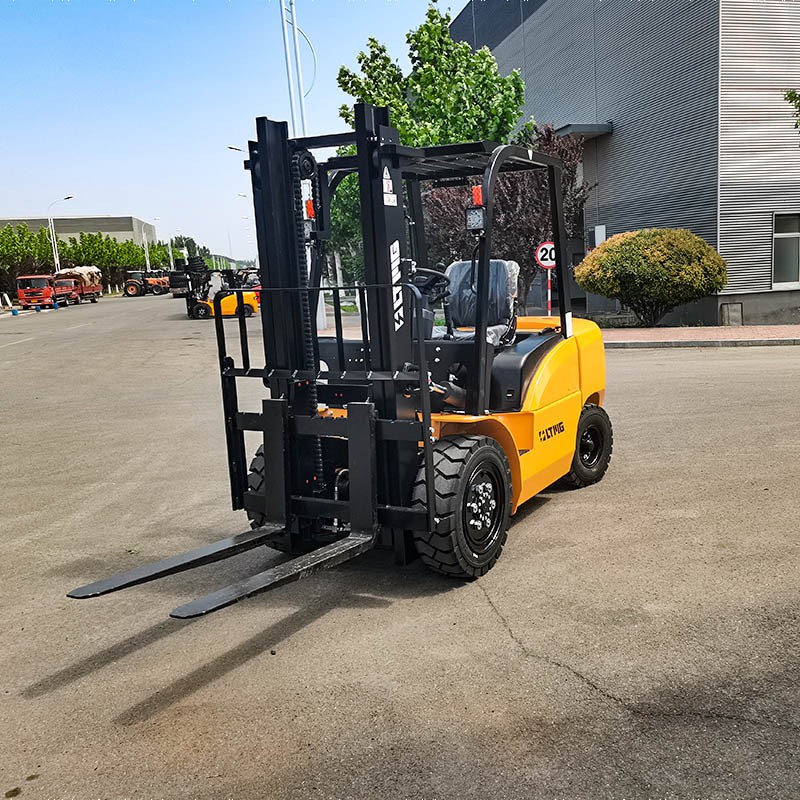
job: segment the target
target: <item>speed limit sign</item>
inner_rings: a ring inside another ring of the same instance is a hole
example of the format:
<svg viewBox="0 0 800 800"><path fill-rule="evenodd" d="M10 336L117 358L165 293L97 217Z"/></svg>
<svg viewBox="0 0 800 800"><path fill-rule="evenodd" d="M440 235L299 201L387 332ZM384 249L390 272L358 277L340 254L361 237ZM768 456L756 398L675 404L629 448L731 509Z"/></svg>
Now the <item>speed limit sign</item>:
<svg viewBox="0 0 800 800"><path fill-rule="evenodd" d="M554 269L556 265L555 250L555 244L551 241L540 243L535 252L535 258L539 266L547 270Z"/></svg>
<svg viewBox="0 0 800 800"><path fill-rule="evenodd" d="M535 259L540 266L547 271L547 315L552 316L552 280L551 271L556 267L555 250L555 244L551 241L547 241L538 246L535 253Z"/></svg>

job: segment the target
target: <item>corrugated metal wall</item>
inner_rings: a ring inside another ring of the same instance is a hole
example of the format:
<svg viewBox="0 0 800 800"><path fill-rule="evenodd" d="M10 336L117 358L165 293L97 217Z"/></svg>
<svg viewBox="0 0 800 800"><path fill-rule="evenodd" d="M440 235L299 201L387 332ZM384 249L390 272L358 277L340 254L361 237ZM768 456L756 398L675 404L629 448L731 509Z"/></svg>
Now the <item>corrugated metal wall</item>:
<svg viewBox="0 0 800 800"><path fill-rule="evenodd" d="M587 227L605 223L608 234L650 226L686 227L716 246L717 202L718 12L717 0L661 0L657 2L632 2L628 0L549 0L526 16L521 28L492 48L503 72L520 67L526 82L526 112L539 122L560 125L571 123L614 122L614 133L586 144L586 179L599 184L587 208ZM484 13L506 6L505 0L488 0L473 6ZM476 17L477 45L482 44L481 30Z"/></svg>
<svg viewBox="0 0 800 800"><path fill-rule="evenodd" d="M728 291L767 290L772 288L772 233L774 212L800 212L800 133L794 128L790 107L782 97L788 88L800 88L800 2L796 0L722 0L721 19L720 156L720 250L729 266Z"/></svg>

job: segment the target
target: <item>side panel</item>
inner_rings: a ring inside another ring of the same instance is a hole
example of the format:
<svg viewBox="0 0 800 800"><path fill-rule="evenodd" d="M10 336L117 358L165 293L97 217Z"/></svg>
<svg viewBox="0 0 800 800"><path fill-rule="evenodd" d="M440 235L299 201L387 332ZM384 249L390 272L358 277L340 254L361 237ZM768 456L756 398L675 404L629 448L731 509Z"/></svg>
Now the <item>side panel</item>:
<svg viewBox="0 0 800 800"><path fill-rule="evenodd" d="M522 488L518 503L523 503L569 472L576 445L578 421L583 404L580 392L575 391L558 400L539 409L533 414L534 434L534 444L533 449L521 457L521 470L523 477Z"/></svg>
<svg viewBox="0 0 800 800"><path fill-rule="evenodd" d="M510 463L513 482L514 511L523 503L569 472L576 444L578 419L584 404L592 396L602 405L605 393L605 359L600 329L593 323L583 320L575 320L575 335L557 345L543 360L531 382L521 411L516 413L476 416L453 414L433 414L434 430L437 437L459 433L486 435L496 439L503 446ZM520 330L538 330L554 324L552 318L520 318Z"/></svg>
<svg viewBox="0 0 800 800"><path fill-rule="evenodd" d="M528 391L521 410L534 412L551 404L580 390L578 351L578 346L574 336L556 345L543 360L529 386Z"/></svg>
<svg viewBox="0 0 800 800"><path fill-rule="evenodd" d="M605 355L602 334L599 328L593 323L586 324L584 320L584 324L578 328L577 324L575 337L578 347L579 369L580 386L583 405L591 398L597 405L603 405L605 396L606 380L606 368Z"/></svg>

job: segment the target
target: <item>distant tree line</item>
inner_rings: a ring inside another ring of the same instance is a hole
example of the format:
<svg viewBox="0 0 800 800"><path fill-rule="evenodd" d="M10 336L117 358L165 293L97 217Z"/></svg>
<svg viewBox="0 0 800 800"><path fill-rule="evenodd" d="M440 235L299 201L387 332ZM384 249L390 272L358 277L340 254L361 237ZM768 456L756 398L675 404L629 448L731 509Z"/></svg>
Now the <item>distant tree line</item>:
<svg viewBox="0 0 800 800"><path fill-rule="evenodd" d="M69 237L66 241L58 239L58 251L62 268L73 266L90 265L101 268L105 286L123 284L126 270L143 269L146 264L144 248L130 240L118 241L104 233L80 233L78 237ZM0 230L0 291L12 294L15 290L15 279L19 274L52 272L55 266L48 228L41 228L36 232L31 231L25 223L14 226L8 225ZM169 253L167 244L161 241L147 244L152 269L169 268ZM186 248L190 255L210 256L208 248L197 245L192 237L176 237L172 242L174 257L181 257L180 248Z"/></svg>

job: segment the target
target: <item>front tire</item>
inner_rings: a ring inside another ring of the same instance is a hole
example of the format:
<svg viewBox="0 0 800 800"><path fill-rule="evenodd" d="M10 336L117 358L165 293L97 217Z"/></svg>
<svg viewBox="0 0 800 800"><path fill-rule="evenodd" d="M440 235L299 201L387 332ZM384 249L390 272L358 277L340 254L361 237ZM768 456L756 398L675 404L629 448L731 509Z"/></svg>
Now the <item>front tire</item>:
<svg viewBox="0 0 800 800"><path fill-rule="evenodd" d="M512 504L512 480L508 460L502 446L490 437L474 435L460 435L442 438L433 444L433 473L436 517L448 520L445 531L414 531L413 536L417 551L423 563L434 571L461 579L474 579L486 573L497 561L505 544ZM411 504L413 508L426 509L426 472L423 464L413 486Z"/></svg>
<svg viewBox="0 0 800 800"><path fill-rule="evenodd" d="M562 484L570 488L582 488L598 482L603 478L609 466L613 448L613 431L610 419L602 407L592 404L585 404L579 418L575 451L570 472L561 480Z"/></svg>
<svg viewBox="0 0 800 800"><path fill-rule="evenodd" d="M264 482L266 478L266 465L263 450L263 445L259 445L249 467L248 478L248 490L260 493L264 491ZM265 546L278 551L294 555L298 555L308 552L309 548L297 549L293 544L290 535L286 534L269 541ZM247 509L247 515L253 530L264 525L266 521L265 516L257 511Z"/></svg>

